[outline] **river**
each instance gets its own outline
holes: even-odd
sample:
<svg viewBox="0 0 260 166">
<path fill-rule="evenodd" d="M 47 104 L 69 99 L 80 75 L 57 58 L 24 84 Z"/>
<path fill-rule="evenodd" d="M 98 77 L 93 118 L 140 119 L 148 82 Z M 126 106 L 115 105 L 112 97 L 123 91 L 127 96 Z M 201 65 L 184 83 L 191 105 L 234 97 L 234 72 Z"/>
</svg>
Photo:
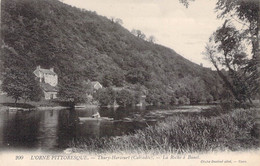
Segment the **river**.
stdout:
<svg viewBox="0 0 260 166">
<path fill-rule="evenodd" d="M 0 111 L 0 146 L 1 150 L 32 150 L 55 151 L 61 151 L 67 148 L 69 143 L 73 140 L 101 137 L 119 136 L 125 134 L 132 133 L 136 130 L 141 129 L 149 125 L 153 125 L 169 116 L 177 116 L 180 114 L 201 114 L 201 107 L 181 107 L 169 109 L 163 109 L 144 107 L 137 107 L 133 108 L 95 108 L 73 109 L 65 109 L 57 110 L 53 109 L 28 111 Z M 114 118 L 114 121 L 79 121 L 79 117 L 91 117 L 96 112 L 100 113 L 101 117 L 107 117 Z"/>
</svg>

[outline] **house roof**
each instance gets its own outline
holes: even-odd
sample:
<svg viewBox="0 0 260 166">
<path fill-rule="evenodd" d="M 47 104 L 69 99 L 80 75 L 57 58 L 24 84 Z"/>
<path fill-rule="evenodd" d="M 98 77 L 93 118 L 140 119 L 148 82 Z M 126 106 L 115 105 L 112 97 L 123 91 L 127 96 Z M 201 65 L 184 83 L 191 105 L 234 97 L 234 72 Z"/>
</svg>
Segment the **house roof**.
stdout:
<svg viewBox="0 0 260 166">
<path fill-rule="evenodd" d="M 97 81 L 92 81 L 91 84 L 93 87 L 97 85 L 101 86 L 102 88 L 102 85 Z"/>
<path fill-rule="evenodd" d="M 48 74 L 55 75 L 57 74 L 53 71 L 49 69 L 45 69 L 39 68 L 41 69 L 37 69 L 43 73 Z"/>
<path fill-rule="evenodd" d="M 46 83 L 42 83 L 40 84 L 43 90 L 47 92 L 58 92 L 58 88 L 50 85 L 51 84 Z"/>
</svg>

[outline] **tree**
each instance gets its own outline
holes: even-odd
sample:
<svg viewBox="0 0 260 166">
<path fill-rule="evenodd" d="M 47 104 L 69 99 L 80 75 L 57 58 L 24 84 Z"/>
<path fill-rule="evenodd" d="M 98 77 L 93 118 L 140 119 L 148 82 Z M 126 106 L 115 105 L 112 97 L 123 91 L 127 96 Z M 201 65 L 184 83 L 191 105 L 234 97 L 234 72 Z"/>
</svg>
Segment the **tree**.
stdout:
<svg viewBox="0 0 260 166">
<path fill-rule="evenodd" d="M 183 4 L 187 9 L 189 5 L 189 2 L 194 1 L 196 0 L 179 0 L 179 2 Z"/>
<path fill-rule="evenodd" d="M 109 87 L 113 85 L 113 78 L 111 74 L 109 73 L 105 73 L 105 74 L 102 79 L 102 85 L 105 87 Z"/>
<path fill-rule="evenodd" d="M 112 75 L 112 81 L 113 85 L 117 86 L 118 87 L 122 87 L 123 86 L 125 81 L 125 77 L 122 71 L 116 70 L 115 70 Z"/>
<path fill-rule="evenodd" d="M 178 103 L 179 105 L 190 104 L 190 103 L 189 99 L 185 96 L 183 96 L 178 99 Z"/>
<path fill-rule="evenodd" d="M 123 20 L 119 18 L 111 17 L 110 19 L 112 23 L 115 23 L 121 25 L 123 24 Z"/>
<path fill-rule="evenodd" d="M 118 92 L 116 98 L 116 102 L 121 106 L 129 106 L 133 103 L 134 99 L 134 97 L 132 93 L 127 90 L 122 90 Z"/>
<path fill-rule="evenodd" d="M 146 36 L 143 32 L 139 30 L 133 29 L 131 32 L 132 34 L 139 38 L 144 40 L 146 37 Z"/>
<path fill-rule="evenodd" d="M 185 95 L 185 101 L 187 97 L 188 98 L 187 103 L 189 103 L 196 104 L 200 102 L 204 102 L 206 100 L 205 97 L 207 94 L 209 90 L 207 88 L 204 81 L 199 77 L 193 77 L 189 75 L 188 75 L 178 81 L 177 85 L 173 87 L 174 94 L 176 98 L 183 98 Z"/>
<path fill-rule="evenodd" d="M 41 89 L 38 80 L 37 82 L 33 73 L 32 64 L 28 63 L 26 63 L 26 56 L 18 54 L 14 48 L 10 47 L 3 42 L 2 44 L 1 51 L 1 61 L 3 66 L 3 70 L 1 70 L 1 74 L 3 81 L 2 86 L 2 90 L 7 93 L 8 96 L 12 97 L 15 101 L 15 104 L 19 99 L 24 99 L 25 102 L 29 100 L 34 101 L 38 101 L 41 99 L 42 95 L 42 91 Z"/>
<path fill-rule="evenodd" d="M 240 101 L 244 100 L 239 96 L 241 96 L 241 92 L 238 91 L 239 87 L 240 86 L 234 86 L 239 84 L 240 85 L 242 80 L 237 79 L 239 78 L 238 72 L 240 72 L 241 71 L 234 70 L 232 69 L 231 64 L 234 64 L 235 58 L 234 54 L 227 54 L 226 52 L 224 56 L 223 56 L 221 48 L 220 47 L 222 46 L 217 46 L 213 40 L 212 42 L 212 38 L 211 38 L 205 49 L 205 51 L 204 53 L 208 59 L 214 66 L 216 68 L 217 72 L 224 82 L 226 86 L 231 92 L 234 97 L 239 101 Z M 222 67 L 227 67 L 228 69 L 228 74 L 225 74 L 225 70 L 222 69 Z M 241 79 L 244 79 L 242 78 L 244 77 L 240 76 Z"/>
<path fill-rule="evenodd" d="M 213 101 L 213 96 L 209 94 L 207 94 L 206 99 L 206 101 L 208 104 Z"/>
<path fill-rule="evenodd" d="M 170 99 L 170 104 L 173 105 L 177 105 L 177 101 L 178 102 L 175 96 L 173 94 Z"/>
<path fill-rule="evenodd" d="M 89 79 L 93 81 L 97 80 L 101 82 L 105 72 L 113 72 L 116 70 L 127 76 L 127 72 L 142 67 L 145 72 L 136 73 L 132 73 L 134 77 L 142 83 L 142 87 L 149 90 L 155 88 L 157 89 L 154 95 L 155 101 L 167 100 L 167 92 L 165 87 L 170 86 L 178 80 L 178 75 L 180 72 L 184 76 L 193 73 L 193 76 L 197 75 L 201 75 L 201 70 L 182 58 L 175 52 L 165 47 L 149 43 L 143 40 L 130 34 L 120 26 L 103 17 L 98 16 L 96 13 L 87 11 L 81 12 L 80 10 L 61 3 L 59 1 L 17 0 L 3 0 L 1 4 L 2 6 L 2 24 L 1 22 L 2 39 L 7 45 L 15 49 L 19 56 L 12 59 L 10 55 L 4 62 L 9 64 L 3 67 L 7 67 L 13 64 L 30 68 L 30 72 L 34 70 L 36 65 L 41 65 L 47 68 L 54 66 L 59 77 L 59 82 L 65 86 L 64 80 L 75 69 L 83 76 L 85 80 Z M 122 81 L 112 78 L 112 85 L 118 86 Z M 122 84 L 131 88 L 139 83 L 133 85 L 129 82 Z M 144 76 L 148 73 L 148 81 L 143 80 Z M 156 82 L 156 86 L 149 86 L 152 82 Z M 207 86 L 215 85 L 214 80 L 213 83 L 207 84 Z M 210 72 L 204 75 L 215 75 Z M 75 81 L 72 77 L 70 81 Z M 165 96 L 160 98 L 163 94 Z"/>
<path fill-rule="evenodd" d="M 74 106 L 78 103 L 86 101 L 86 92 L 87 86 L 83 81 L 79 74 L 72 72 L 71 74 L 64 76 L 62 80 L 60 81 L 59 88 L 58 96 L 60 99 L 61 100 L 67 102 L 70 106 Z"/>
<path fill-rule="evenodd" d="M 116 94 L 112 88 L 102 88 L 101 90 L 100 88 L 94 96 L 95 100 L 97 100 L 101 106 L 104 106 L 113 105 L 115 100 Z"/>
<path fill-rule="evenodd" d="M 42 96 L 44 95 L 42 90 L 39 84 L 39 82 L 37 82 L 31 81 L 31 85 L 30 92 L 28 98 L 24 98 L 25 102 L 29 99 L 29 100 L 34 101 L 40 101 Z"/>
<path fill-rule="evenodd" d="M 154 36 L 152 35 L 153 36 L 149 36 L 148 41 L 149 42 L 154 43 L 156 40 Z"/>
<path fill-rule="evenodd" d="M 218 18 L 225 19 L 223 26 L 216 33 L 221 35 L 236 32 L 237 36 L 230 37 L 229 40 L 218 40 L 214 40 L 221 43 L 224 53 L 221 58 L 215 56 L 217 52 L 215 50 L 210 44 L 207 44 L 205 52 L 208 58 L 212 63 L 215 67 L 218 73 L 225 83 L 235 98 L 240 101 L 242 100 L 244 101 L 247 99 L 251 101 L 251 98 L 255 96 L 259 96 L 260 92 L 260 88 L 259 84 L 260 80 L 260 67 L 259 44 L 259 23 L 260 19 L 259 14 L 259 0 L 217 0 L 216 6 L 215 8 L 218 13 Z M 251 54 L 252 58 L 247 60 L 247 62 L 242 64 L 237 62 L 244 61 L 246 53 L 238 52 L 234 53 L 235 49 L 234 47 L 227 52 L 224 47 L 228 48 L 234 41 L 238 44 L 237 40 L 251 43 L 246 46 L 252 47 Z M 220 65 L 225 67 L 229 69 L 229 73 L 232 78 L 226 77 L 219 69 Z M 239 31 L 234 28 L 229 26 L 231 22 L 235 22 L 243 26 Z M 236 63 L 236 65 L 241 66 L 239 72 L 234 70 L 230 68 L 230 63 Z M 178 0 L 182 3 L 187 7 L 189 6 L 189 2 L 195 0 Z M 229 54 L 233 51 L 231 61 Z M 220 53 L 221 47 L 218 47 L 218 53 Z M 220 61 L 224 59 L 224 63 Z M 240 56 L 243 59 L 239 59 Z"/>
<path fill-rule="evenodd" d="M 41 99 L 42 95 L 42 91 L 40 87 L 39 82 L 36 81 L 34 76 L 32 72 L 16 67 L 18 68 L 13 68 L 5 69 L 6 71 L 3 75 L 3 80 L 2 87 L 3 91 L 7 93 L 7 95 L 15 99 L 15 104 L 19 99 L 24 99 L 25 102 L 29 100 L 34 101 L 38 101 Z"/>
<path fill-rule="evenodd" d="M 105 72 L 103 77 L 102 80 L 102 85 L 106 86 L 104 87 L 109 87 L 113 85 L 119 87 L 123 86 L 125 79 L 124 75 L 122 71 L 114 70 L 113 71 Z"/>
<path fill-rule="evenodd" d="M 259 1 L 257 0 L 249 0 L 251 1 L 239 0 L 232 1 L 226 0 L 218 0 L 217 4 L 216 5 L 216 10 L 220 12 L 218 16 L 219 18 L 224 19 L 235 22 L 241 24 L 244 28 L 240 30 L 242 32 L 240 32 L 242 40 L 247 41 L 251 43 L 252 50 L 251 51 L 252 57 L 247 63 L 246 67 L 243 68 L 245 73 L 247 73 L 248 77 L 246 78 L 247 82 L 250 86 L 248 93 L 252 96 L 256 95 L 260 93 L 260 88 L 259 84 L 260 80 L 260 67 L 259 44 L 259 23 L 260 19 L 259 14 Z"/>
<path fill-rule="evenodd" d="M 150 74 L 149 72 L 148 74 L 148 72 L 141 68 L 135 68 L 131 70 L 126 74 L 126 80 L 131 83 L 134 84 L 139 83 L 143 85 L 145 82 L 149 81 L 151 77 Z"/>
<path fill-rule="evenodd" d="M 218 0 L 216 5 L 216 9 L 219 13 L 218 18 L 225 19 L 223 26 L 216 31 L 210 38 L 208 43 L 205 49 L 205 53 L 207 57 L 212 63 L 216 69 L 218 73 L 225 83 L 233 95 L 238 101 L 242 101 L 251 100 L 251 98 L 259 93 L 260 70 L 259 61 L 259 42 L 258 37 L 259 33 L 258 22 L 259 2 L 255 0 L 250 1 L 238 0 L 234 1 L 224 0 Z M 252 47 L 251 53 L 252 57 L 251 59 L 248 59 L 249 56 L 245 53 L 244 46 L 245 42 L 247 47 Z M 233 22 L 242 24 L 244 28 L 239 30 L 234 26 Z M 228 70 L 228 75 L 225 75 L 221 70 L 221 66 Z"/>
<path fill-rule="evenodd" d="M 148 95 L 147 96 L 145 101 L 150 104 L 155 105 L 160 105 L 160 96 L 163 94 L 160 95 L 153 91 L 149 91 Z"/>
<path fill-rule="evenodd" d="M 124 24 L 123 23 L 123 20 L 119 18 L 117 18 L 115 19 L 115 23 L 116 23 L 120 25 Z"/>
</svg>

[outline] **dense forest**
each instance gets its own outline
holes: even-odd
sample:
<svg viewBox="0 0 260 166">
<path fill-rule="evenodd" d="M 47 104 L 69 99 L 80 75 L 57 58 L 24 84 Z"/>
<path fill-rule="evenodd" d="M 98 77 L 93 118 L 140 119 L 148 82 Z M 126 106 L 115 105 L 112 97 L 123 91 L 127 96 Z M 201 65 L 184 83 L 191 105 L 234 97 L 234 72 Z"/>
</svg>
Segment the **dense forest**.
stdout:
<svg viewBox="0 0 260 166">
<path fill-rule="evenodd" d="M 221 80 L 216 72 L 191 62 L 179 55 L 173 50 L 146 40 L 135 35 L 130 32 L 117 22 L 97 14 L 97 13 L 73 7 L 56 0 L 3 0 L 1 4 L 1 66 L 1 78 L 3 85 L 8 82 L 7 76 L 13 75 L 13 78 L 26 76 L 34 71 L 36 66 L 40 65 L 44 68 L 48 68 L 53 67 L 59 78 L 59 83 L 60 89 L 78 90 L 73 94 L 83 94 L 78 92 L 83 82 L 88 80 L 95 81 L 99 81 L 104 87 L 124 87 L 125 91 L 122 93 L 137 92 L 131 96 L 138 94 L 146 96 L 146 102 L 153 104 L 177 104 L 205 102 L 210 102 L 214 100 L 219 100 L 220 96 L 228 96 L 227 91 L 224 90 Z M 74 89 L 73 86 L 79 86 Z M 66 96 L 67 92 L 62 94 Z"/>
</svg>

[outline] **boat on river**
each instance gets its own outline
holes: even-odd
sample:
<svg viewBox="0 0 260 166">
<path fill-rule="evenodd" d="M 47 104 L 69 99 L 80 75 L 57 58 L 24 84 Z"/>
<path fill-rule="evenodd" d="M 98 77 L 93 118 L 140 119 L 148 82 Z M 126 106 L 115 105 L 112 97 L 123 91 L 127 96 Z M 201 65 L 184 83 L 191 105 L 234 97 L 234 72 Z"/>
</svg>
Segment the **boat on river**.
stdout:
<svg viewBox="0 0 260 166">
<path fill-rule="evenodd" d="M 99 117 L 97 118 L 93 117 L 95 118 L 91 117 L 79 117 L 79 120 L 82 121 L 103 121 L 101 120 L 106 121 L 113 121 L 114 119 L 113 118 L 105 117 Z"/>
</svg>

